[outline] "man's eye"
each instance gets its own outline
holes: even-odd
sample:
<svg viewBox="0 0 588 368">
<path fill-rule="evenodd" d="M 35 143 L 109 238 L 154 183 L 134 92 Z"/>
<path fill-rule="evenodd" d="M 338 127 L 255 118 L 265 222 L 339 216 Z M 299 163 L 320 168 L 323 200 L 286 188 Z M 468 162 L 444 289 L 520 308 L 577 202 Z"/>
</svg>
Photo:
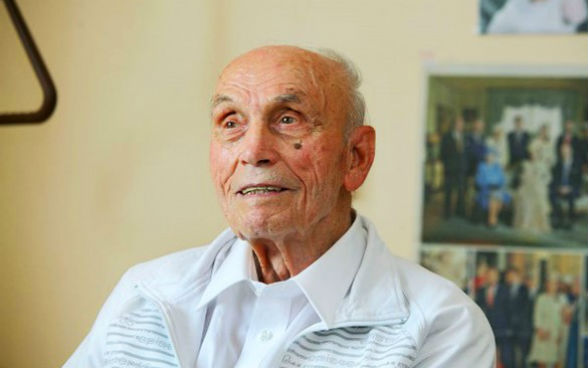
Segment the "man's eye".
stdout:
<svg viewBox="0 0 588 368">
<path fill-rule="evenodd" d="M 237 123 L 235 121 L 229 120 L 227 121 L 226 121 L 224 125 L 225 127 L 226 128 L 231 129 L 237 127 Z"/>
<path fill-rule="evenodd" d="M 284 116 L 280 119 L 280 123 L 285 124 L 291 124 L 295 122 L 295 118 L 290 116 Z"/>
</svg>

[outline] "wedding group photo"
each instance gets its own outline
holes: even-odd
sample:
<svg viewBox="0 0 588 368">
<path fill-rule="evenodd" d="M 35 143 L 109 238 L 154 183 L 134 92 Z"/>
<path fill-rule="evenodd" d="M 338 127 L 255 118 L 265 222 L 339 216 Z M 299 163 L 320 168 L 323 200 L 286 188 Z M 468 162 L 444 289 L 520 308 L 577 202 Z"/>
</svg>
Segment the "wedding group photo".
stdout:
<svg viewBox="0 0 588 368">
<path fill-rule="evenodd" d="M 534 78 L 430 76 L 426 110 L 425 149 L 422 212 L 422 242 L 437 244 L 490 244 L 522 246 L 584 248 L 588 233 L 588 83 L 586 78 Z"/>
</svg>

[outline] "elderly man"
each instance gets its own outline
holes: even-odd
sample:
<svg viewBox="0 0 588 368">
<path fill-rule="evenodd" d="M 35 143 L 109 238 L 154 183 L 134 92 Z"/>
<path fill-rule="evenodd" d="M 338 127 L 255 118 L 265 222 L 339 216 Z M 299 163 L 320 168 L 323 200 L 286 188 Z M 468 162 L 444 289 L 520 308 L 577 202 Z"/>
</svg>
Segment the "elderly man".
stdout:
<svg viewBox="0 0 588 368">
<path fill-rule="evenodd" d="M 206 247 L 185 250 L 132 268 L 120 281 L 98 316 L 92 330 L 65 366 L 70 367 L 372 367 L 492 367 L 494 354 L 493 335 L 480 309 L 452 284 L 411 263 L 391 256 L 370 222 L 351 209 L 351 192 L 359 188 L 367 175 L 374 157 L 375 129 L 364 125 L 364 102 L 358 90 L 359 80 L 352 66 L 333 53 L 317 53 L 290 46 L 273 46 L 253 50 L 230 63 L 221 74 L 213 99 L 210 167 L 220 202 L 230 227 Z"/>
</svg>

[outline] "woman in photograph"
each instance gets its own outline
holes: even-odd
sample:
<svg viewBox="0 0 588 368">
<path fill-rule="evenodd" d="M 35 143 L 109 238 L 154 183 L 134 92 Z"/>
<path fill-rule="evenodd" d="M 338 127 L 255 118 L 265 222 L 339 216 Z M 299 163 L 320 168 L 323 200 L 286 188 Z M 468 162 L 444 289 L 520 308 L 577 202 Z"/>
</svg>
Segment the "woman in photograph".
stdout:
<svg viewBox="0 0 588 368">
<path fill-rule="evenodd" d="M 487 148 L 485 158 L 485 160 L 478 165 L 475 181 L 477 190 L 476 201 L 477 205 L 487 213 L 487 225 L 492 228 L 497 226 L 500 213 L 504 205 L 510 203 L 510 196 L 506 190 L 506 182 L 503 170 L 501 166 L 496 160 L 497 152 L 492 148 Z"/>
<path fill-rule="evenodd" d="M 550 128 L 548 123 L 546 123 L 541 126 L 537 135 L 529 145 L 529 151 L 535 155 L 537 161 L 547 169 L 550 170 L 556 161 L 556 157 L 554 149 L 554 144 L 551 139 L 550 134 Z"/>
<path fill-rule="evenodd" d="M 541 233 L 545 233 L 551 231 L 549 216 L 551 209 L 548 196 L 549 192 L 549 185 L 551 181 L 551 168 L 555 162 L 555 156 L 552 142 L 549 137 L 548 125 L 546 124 L 541 127 L 537 137 L 529 144 L 529 160 L 524 161 L 522 165 L 522 170 L 520 178 L 520 184 L 515 195 L 514 216 L 514 227 L 520 230 L 526 230 Z"/>
<path fill-rule="evenodd" d="M 504 134 L 501 126 L 495 125 L 491 136 L 487 138 L 486 143 L 486 147 L 493 150 L 496 154 L 496 161 L 504 171 L 509 161 L 509 153 L 507 140 Z"/>
<path fill-rule="evenodd" d="M 538 368 L 556 368 L 558 362 L 562 328 L 562 312 L 564 303 L 558 293 L 558 278 L 553 275 L 547 280 L 545 291 L 538 296 L 535 304 L 533 320 L 535 328 L 531 349 L 528 359 L 528 363 L 536 363 Z"/>
</svg>

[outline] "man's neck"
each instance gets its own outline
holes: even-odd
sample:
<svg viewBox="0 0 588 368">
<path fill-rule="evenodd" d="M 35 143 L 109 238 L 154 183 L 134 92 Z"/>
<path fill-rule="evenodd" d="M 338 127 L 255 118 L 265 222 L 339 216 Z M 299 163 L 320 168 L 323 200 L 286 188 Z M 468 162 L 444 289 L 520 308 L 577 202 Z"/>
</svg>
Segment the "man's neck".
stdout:
<svg viewBox="0 0 588 368">
<path fill-rule="evenodd" d="M 319 221 L 310 234 L 294 234 L 278 240 L 264 239 L 248 239 L 253 251 L 259 281 L 269 284 L 274 282 L 283 281 L 301 272 L 324 254 L 350 227 L 354 216 L 353 211 L 349 208 L 334 214 Z"/>
</svg>

